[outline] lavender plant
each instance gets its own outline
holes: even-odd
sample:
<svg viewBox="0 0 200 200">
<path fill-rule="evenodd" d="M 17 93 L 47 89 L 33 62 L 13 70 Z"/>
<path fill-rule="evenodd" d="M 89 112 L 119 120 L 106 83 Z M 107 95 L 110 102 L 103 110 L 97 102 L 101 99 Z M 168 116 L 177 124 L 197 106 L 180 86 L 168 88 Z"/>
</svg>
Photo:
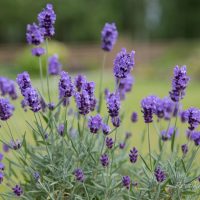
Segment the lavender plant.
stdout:
<svg viewBox="0 0 200 200">
<path fill-rule="evenodd" d="M 198 129 L 200 122 L 200 109 L 192 108 L 182 111 L 180 101 L 184 98 L 189 79 L 185 66 L 181 67 L 176 66 L 174 70 L 174 76 L 172 80 L 172 88 L 168 96 L 162 99 L 154 95 L 147 96 L 141 102 L 141 109 L 146 127 L 144 134 L 148 134 L 148 155 L 139 146 L 130 148 L 130 139 L 131 135 L 128 131 L 122 141 L 120 126 L 125 122 L 121 108 L 127 92 L 131 91 L 134 79 L 131 72 L 135 64 L 135 51 L 127 52 L 124 48 L 118 53 L 114 61 L 113 72 L 113 78 L 116 84 L 114 91 L 106 90 L 104 100 L 100 84 L 99 99 L 95 98 L 95 82 L 89 82 L 85 76 L 79 74 L 74 79 L 66 72 L 61 70 L 61 65 L 56 54 L 49 58 L 48 51 L 48 41 L 55 33 L 54 27 L 56 16 L 52 5 L 48 4 L 38 16 L 38 24 L 27 25 L 27 43 L 37 46 L 32 49 L 32 55 L 38 57 L 41 81 L 41 90 L 34 88 L 28 72 L 19 73 L 16 80 L 23 99 L 21 103 L 24 109 L 31 112 L 35 120 L 34 125 L 28 121 L 23 122 L 29 126 L 27 132 L 31 131 L 33 141 L 25 134 L 20 138 L 14 137 L 13 131 L 9 125 L 9 120 L 14 113 L 14 107 L 10 102 L 9 98 L 13 100 L 17 99 L 17 94 L 14 82 L 4 77 L 0 77 L 0 90 L 2 96 L 9 96 L 0 98 L 0 114 L 1 124 L 8 130 L 10 141 L 1 138 L 4 154 L 0 153 L 0 186 L 4 184 L 7 188 L 6 192 L 1 192 L 2 199 L 34 199 L 38 200 L 45 199 L 81 199 L 94 200 L 105 199 L 109 200 L 124 199 L 199 199 L 200 191 L 200 171 L 195 159 L 197 157 L 200 143 L 200 133 Z M 118 34 L 115 24 L 106 24 L 102 32 L 102 49 L 107 52 L 112 50 L 117 39 Z M 49 75 L 59 75 L 57 102 L 51 102 Z M 177 142 L 178 132 L 177 120 L 183 123 L 189 123 L 186 132 L 187 143 L 180 146 Z M 40 57 L 46 55 L 47 96 L 43 81 L 43 72 Z M 158 134 L 158 150 L 152 148 L 151 134 Z M 130 122 L 137 123 L 139 114 L 133 111 Z M 106 101 L 107 113 L 101 114 L 102 100 Z M 46 50 L 39 46 L 45 42 Z M 167 143 L 171 146 L 170 152 Z M 6 155 L 9 150 L 10 154 Z M 72 102 L 74 101 L 76 106 Z"/>
</svg>

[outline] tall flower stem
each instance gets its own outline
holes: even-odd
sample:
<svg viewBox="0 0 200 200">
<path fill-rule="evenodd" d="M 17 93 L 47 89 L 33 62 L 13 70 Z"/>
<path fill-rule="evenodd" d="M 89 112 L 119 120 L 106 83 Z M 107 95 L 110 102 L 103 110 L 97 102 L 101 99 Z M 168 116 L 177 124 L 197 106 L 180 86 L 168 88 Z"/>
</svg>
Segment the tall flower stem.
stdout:
<svg viewBox="0 0 200 200">
<path fill-rule="evenodd" d="M 87 190 L 87 189 L 84 183 L 83 182 L 83 186 L 85 190 L 87 198 L 87 200 L 89 200 L 89 196 Z"/>
<path fill-rule="evenodd" d="M 42 94 L 44 97 L 44 91 L 43 78 L 43 73 L 42 64 L 41 57 L 39 57 L 39 61 L 40 75 L 40 81 L 42 89 Z"/>
<path fill-rule="evenodd" d="M 149 153 L 150 163 L 150 167 L 152 171 L 152 165 L 151 152 L 150 138 L 150 129 L 149 131 L 150 127 L 149 129 L 149 123 L 147 124 L 148 134 L 148 143 Z"/>
<path fill-rule="evenodd" d="M 48 65 L 48 39 L 45 40 L 46 48 L 46 72 L 47 84 L 48 96 L 49 102 L 51 102 L 50 91 L 49 84 L 49 80 Z"/>
<path fill-rule="evenodd" d="M 100 76 L 99 87 L 99 100 L 98 113 L 102 112 L 101 111 L 102 102 L 102 98 L 103 94 L 102 95 L 103 92 L 102 91 L 103 77 L 105 65 L 106 59 L 106 53 L 104 53 L 103 58 L 102 67 Z"/>
</svg>

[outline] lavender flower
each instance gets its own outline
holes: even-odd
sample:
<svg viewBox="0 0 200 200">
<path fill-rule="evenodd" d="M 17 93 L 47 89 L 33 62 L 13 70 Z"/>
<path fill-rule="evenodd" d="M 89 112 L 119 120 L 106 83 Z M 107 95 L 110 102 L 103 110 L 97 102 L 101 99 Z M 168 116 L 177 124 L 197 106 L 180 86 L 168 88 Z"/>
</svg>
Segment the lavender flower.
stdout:
<svg viewBox="0 0 200 200">
<path fill-rule="evenodd" d="M 55 106 L 54 102 L 52 102 L 48 104 L 48 106 L 49 110 L 53 111 L 55 107 Z"/>
<path fill-rule="evenodd" d="M 172 101 L 177 102 L 179 102 L 185 95 L 185 90 L 187 86 L 190 79 L 187 75 L 187 71 L 186 66 L 183 66 L 179 68 L 179 66 L 176 66 L 174 69 L 174 76 L 172 82 L 172 89 L 169 93 L 172 100 Z"/>
<path fill-rule="evenodd" d="M 35 171 L 37 172 L 34 172 L 33 176 L 36 182 L 38 182 L 40 178 L 40 176 L 39 172 Z"/>
<path fill-rule="evenodd" d="M 186 111 L 181 111 L 180 114 L 180 118 L 182 123 L 184 123 L 188 121 L 188 116 Z"/>
<path fill-rule="evenodd" d="M 25 94 L 25 100 L 27 104 L 33 112 L 38 112 L 41 108 L 41 100 L 39 96 L 37 91 L 33 88 L 27 88 Z"/>
<path fill-rule="evenodd" d="M 165 172 L 159 167 L 157 167 L 154 173 L 155 176 L 158 183 L 159 182 L 160 183 L 164 181 L 166 178 Z"/>
<path fill-rule="evenodd" d="M 111 131 L 110 127 L 106 124 L 103 123 L 102 126 L 102 130 L 104 135 L 108 135 Z"/>
<path fill-rule="evenodd" d="M 10 145 L 12 149 L 17 150 L 21 148 L 21 144 L 22 145 L 20 140 L 18 138 L 16 141 L 12 140 L 10 141 Z"/>
<path fill-rule="evenodd" d="M 118 35 L 118 33 L 115 23 L 110 23 L 112 24 L 106 23 L 101 33 L 102 49 L 106 51 L 110 51 L 112 50 L 114 45 L 116 42 Z"/>
<path fill-rule="evenodd" d="M 37 24 L 36 26 L 36 23 L 32 23 L 34 24 L 28 24 L 27 26 L 27 30 L 26 37 L 28 44 L 39 45 L 44 42 L 44 29 L 40 28 Z"/>
<path fill-rule="evenodd" d="M 198 146 L 200 145 L 200 132 L 194 131 L 188 131 L 187 134 L 188 138 L 193 141 L 194 141 L 195 145 Z"/>
<path fill-rule="evenodd" d="M 33 48 L 32 51 L 32 55 L 38 57 L 43 56 L 41 55 L 45 54 L 45 49 L 41 47 L 35 47 L 37 48 Z"/>
<path fill-rule="evenodd" d="M 130 150 L 129 159 L 130 157 L 130 162 L 132 163 L 136 163 L 138 156 L 138 151 L 134 146 L 133 149 Z"/>
<path fill-rule="evenodd" d="M 9 100 L 7 99 L 0 98 L 0 119 L 3 121 L 5 121 L 9 119 L 12 115 L 14 110 L 14 106 L 10 104 Z"/>
<path fill-rule="evenodd" d="M 51 4 L 47 4 L 46 6 L 47 7 L 43 9 L 38 15 L 39 26 L 44 29 L 44 36 L 45 38 L 49 38 L 53 36 L 55 33 L 54 26 L 56 18 L 56 15 L 53 9 L 53 6 Z"/>
<path fill-rule="evenodd" d="M 3 170 L 5 169 L 5 165 L 2 163 L 0 163 L 0 170 L 4 171 Z"/>
<path fill-rule="evenodd" d="M 188 127 L 190 131 L 191 129 L 191 131 L 195 130 L 200 123 L 200 110 L 196 108 L 192 107 L 193 108 L 189 108 L 186 112 L 185 114 L 188 119 L 188 122 L 190 126 Z"/>
<path fill-rule="evenodd" d="M 24 72 L 20 74 L 19 73 L 16 80 L 23 96 L 25 96 L 25 93 L 26 89 L 32 87 L 31 84 L 30 76 L 29 76 L 28 72 Z"/>
<path fill-rule="evenodd" d="M 71 78 L 68 74 L 67 72 L 63 71 L 62 71 L 60 75 L 61 77 L 60 76 L 59 87 L 59 97 L 60 99 L 65 98 L 63 99 L 71 97 L 74 93 L 74 86 L 71 80 Z"/>
<path fill-rule="evenodd" d="M 80 114 L 85 115 L 89 113 L 90 111 L 90 96 L 89 96 L 87 91 L 83 90 L 79 93 L 78 92 L 75 94 L 75 98 L 76 104 Z"/>
<path fill-rule="evenodd" d="M 80 74 L 76 76 L 74 82 L 74 84 L 78 92 L 80 92 L 83 86 L 87 81 L 86 82 L 86 77 Z"/>
<path fill-rule="evenodd" d="M 0 185 L 3 181 L 4 176 L 2 172 L 0 172 Z"/>
<path fill-rule="evenodd" d="M 187 154 L 188 150 L 188 145 L 187 144 L 183 144 L 181 147 L 182 152 L 185 156 Z"/>
<path fill-rule="evenodd" d="M 13 191 L 16 196 L 20 196 L 24 193 L 23 192 L 22 188 L 18 185 L 17 185 L 13 188 L 12 189 Z"/>
<path fill-rule="evenodd" d="M 129 176 L 123 176 L 122 179 L 122 185 L 128 189 L 130 189 L 131 180 Z"/>
<path fill-rule="evenodd" d="M 58 56 L 59 55 L 55 54 L 54 55 L 48 58 L 48 71 L 50 75 L 58 75 L 61 71 L 62 65 L 59 61 Z M 63 75 L 63 72 L 62 73 Z"/>
<path fill-rule="evenodd" d="M 83 182 L 85 179 L 85 177 L 82 169 L 78 168 L 75 170 L 74 169 L 74 174 L 76 178 L 76 181 L 81 182 Z"/>
<path fill-rule="evenodd" d="M 90 130 L 91 133 L 96 133 L 101 129 L 102 123 L 102 119 L 100 115 L 98 114 L 95 116 L 91 116 L 88 121 L 88 126 Z"/>
<path fill-rule="evenodd" d="M 60 124 L 58 128 L 58 132 L 60 136 L 64 136 L 64 131 L 65 127 L 64 124 Z"/>
<path fill-rule="evenodd" d="M 2 155 L 4 154 L 0 153 L 0 161 L 2 161 L 4 156 Z"/>
<path fill-rule="evenodd" d="M 112 117 L 111 121 L 112 121 L 113 126 L 118 127 L 120 126 L 121 122 L 120 118 L 118 116 L 116 117 Z"/>
<path fill-rule="evenodd" d="M 107 100 L 107 106 L 109 115 L 112 117 L 117 117 L 119 115 L 120 105 L 120 99 L 118 95 L 113 93 L 110 93 L 107 97 L 106 102 Z"/>
<path fill-rule="evenodd" d="M 4 143 L 3 146 L 3 151 L 5 152 L 9 152 L 10 147 L 8 147 L 10 146 Z M 1 160 L 1 159 L 0 158 L 0 160 Z"/>
<path fill-rule="evenodd" d="M 102 156 L 101 154 L 100 161 L 103 167 L 107 167 L 109 164 L 109 158 L 107 154 L 103 154 Z"/>
<path fill-rule="evenodd" d="M 144 119 L 145 123 L 149 123 L 153 122 L 153 113 L 157 112 L 156 111 L 156 109 L 157 97 L 152 95 L 153 96 L 148 96 L 141 101 L 141 105 Z"/>
<path fill-rule="evenodd" d="M 124 143 L 126 142 L 120 142 L 119 144 L 119 148 L 122 149 L 124 149 L 126 144 Z"/>
<path fill-rule="evenodd" d="M 171 127 L 167 130 L 165 130 L 161 131 L 161 139 L 164 141 L 170 140 L 172 136 L 173 135 L 175 130 L 174 127 Z M 176 132 L 175 135 L 177 132 L 176 130 Z"/>
<path fill-rule="evenodd" d="M 135 123 L 138 121 L 138 116 L 137 112 L 133 112 L 131 116 L 131 120 L 134 124 Z"/>
<path fill-rule="evenodd" d="M 122 78 L 126 78 L 133 68 L 133 67 L 135 63 L 134 58 L 135 53 L 136 52 L 132 51 L 129 53 L 128 54 L 125 48 L 123 48 L 117 55 L 114 61 L 114 66 L 113 70 L 115 77 L 120 79 Z"/>
<path fill-rule="evenodd" d="M 112 149 L 114 142 L 112 138 L 107 137 L 106 140 L 106 145 L 108 149 Z"/>
</svg>

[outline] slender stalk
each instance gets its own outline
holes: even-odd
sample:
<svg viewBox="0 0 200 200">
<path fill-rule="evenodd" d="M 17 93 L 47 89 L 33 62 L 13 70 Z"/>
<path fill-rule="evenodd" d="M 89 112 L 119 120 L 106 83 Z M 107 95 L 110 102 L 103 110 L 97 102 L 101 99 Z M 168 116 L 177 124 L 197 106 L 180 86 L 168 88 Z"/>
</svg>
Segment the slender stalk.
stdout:
<svg viewBox="0 0 200 200">
<path fill-rule="evenodd" d="M 51 102 L 50 91 L 49 84 L 49 80 L 48 65 L 48 39 L 45 40 L 46 48 L 46 72 L 47 84 L 47 88 L 48 94 L 49 102 Z"/>
<path fill-rule="evenodd" d="M 85 185 L 83 182 L 83 186 L 85 190 L 86 194 L 88 200 L 90 199 Z"/>
<path fill-rule="evenodd" d="M 10 135 L 14 143 L 15 143 L 14 138 L 12 134 L 11 129 L 7 121 L 6 122 L 6 123 L 8 127 Z"/>
<path fill-rule="evenodd" d="M 102 101 L 102 95 L 103 97 L 102 93 L 102 89 L 103 77 L 105 65 L 106 59 L 106 54 L 104 51 L 102 66 L 100 77 L 99 86 L 99 100 L 98 113 L 102 112 L 101 111 Z"/>
<path fill-rule="evenodd" d="M 148 122 L 147 126 L 148 132 L 148 143 L 149 153 L 150 163 L 150 167 L 152 171 L 152 164 L 151 155 L 151 151 L 150 138 L 149 124 Z"/>
<path fill-rule="evenodd" d="M 39 61 L 40 75 L 40 81 L 42 89 L 42 94 L 44 97 L 44 91 L 43 78 L 43 73 L 42 64 L 41 57 L 39 57 Z"/>
</svg>

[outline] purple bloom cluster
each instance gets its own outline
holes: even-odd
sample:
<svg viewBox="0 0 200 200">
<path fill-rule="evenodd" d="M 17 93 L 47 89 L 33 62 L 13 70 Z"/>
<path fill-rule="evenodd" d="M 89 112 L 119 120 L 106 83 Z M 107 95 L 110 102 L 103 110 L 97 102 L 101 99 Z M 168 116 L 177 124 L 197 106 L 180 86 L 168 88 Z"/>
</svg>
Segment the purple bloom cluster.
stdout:
<svg viewBox="0 0 200 200">
<path fill-rule="evenodd" d="M 107 154 L 103 154 L 102 156 L 101 154 L 100 161 L 103 167 L 107 167 L 109 164 L 109 158 Z"/>
<path fill-rule="evenodd" d="M 111 131 L 110 127 L 106 124 L 103 123 L 102 126 L 102 130 L 104 135 L 108 135 Z"/>
<path fill-rule="evenodd" d="M 187 131 L 187 136 L 190 140 L 194 141 L 194 142 L 196 146 L 200 145 L 200 132 L 196 131 Z"/>
<path fill-rule="evenodd" d="M 187 154 L 188 150 L 188 145 L 187 144 L 183 144 L 181 147 L 182 152 L 185 156 Z"/>
<path fill-rule="evenodd" d="M 87 82 L 86 77 L 80 74 L 79 74 L 75 77 L 74 82 L 74 84 L 78 92 L 80 92 L 84 84 Z"/>
<path fill-rule="evenodd" d="M 28 105 L 33 112 L 38 112 L 41 108 L 41 100 L 38 93 L 35 89 L 31 87 L 32 88 L 27 88 L 25 94 L 25 99 L 24 99 L 26 103 L 26 105 Z"/>
<path fill-rule="evenodd" d="M 126 78 L 130 73 L 133 68 L 133 67 L 135 63 L 134 58 L 135 53 L 136 52 L 132 51 L 129 53 L 128 54 L 125 48 L 123 48 L 117 55 L 114 61 L 114 66 L 113 70 L 115 77 L 120 79 L 122 78 Z"/>
<path fill-rule="evenodd" d="M 187 86 L 190 79 L 187 75 L 187 71 L 186 66 L 183 66 L 179 68 L 179 66 L 176 66 L 174 69 L 174 76 L 172 82 L 172 90 L 168 93 L 170 94 L 170 98 L 175 102 L 179 102 L 185 95 L 185 90 Z"/>
<path fill-rule="evenodd" d="M 108 149 L 112 149 L 114 142 L 112 138 L 107 137 L 106 140 L 106 145 Z"/>
<path fill-rule="evenodd" d="M 134 79 L 132 75 L 130 74 L 128 74 L 127 77 L 119 80 L 120 81 L 119 84 L 118 90 L 120 97 L 121 100 L 124 100 L 125 98 L 126 93 L 131 91 L 132 90 L 133 82 L 134 84 Z"/>
<path fill-rule="evenodd" d="M 112 24 L 106 23 L 101 33 L 102 47 L 102 49 L 106 51 L 110 51 L 112 50 L 114 45 L 116 42 L 118 35 L 118 33 L 115 23 L 110 23 Z"/>
<path fill-rule="evenodd" d="M 166 176 L 164 171 L 159 167 L 158 166 L 155 170 L 154 174 L 156 178 L 157 182 L 161 183 L 162 182 L 166 179 Z"/>
<path fill-rule="evenodd" d="M 59 62 L 58 56 L 59 55 L 55 54 L 54 55 L 48 58 L 48 71 L 50 75 L 58 75 L 61 71 L 62 64 Z"/>
<path fill-rule="evenodd" d="M 5 165 L 2 163 L 0 163 L 0 170 L 4 171 L 3 170 L 5 169 Z"/>
<path fill-rule="evenodd" d="M 187 112 L 185 111 L 181 111 L 180 114 L 180 118 L 182 123 L 184 123 L 188 121 L 188 119 Z"/>
<path fill-rule="evenodd" d="M 74 174 L 76 178 L 76 181 L 83 182 L 85 179 L 85 177 L 82 169 L 78 168 L 75 170 L 74 169 Z"/>
<path fill-rule="evenodd" d="M 71 78 L 67 72 L 63 71 L 60 73 L 59 88 L 59 98 L 61 99 L 65 99 L 70 97 L 73 96 L 74 92 L 74 86 L 72 82 Z"/>
<path fill-rule="evenodd" d="M 39 57 L 43 55 L 44 53 L 45 55 L 45 49 L 41 47 L 35 47 L 37 48 L 33 48 L 32 51 L 32 55 L 35 56 Z"/>
<path fill-rule="evenodd" d="M 7 153 L 8 152 L 9 152 L 10 147 L 8 147 L 10 146 L 4 143 L 3 144 L 3 151 Z M 1 160 L 1 159 L 0 158 L 0 160 Z"/>
<path fill-rule="evenodd" d="M 96 133 L 101 129 L 102 125 L 102 119 L 100 115 L 98 114 L 95 116 L 90 116 L 88 120 L 88 126 L 90 130 L 91 133 Z"/>
<path fill-rule="evenodd" d="M 47 3 L 46 8 L 44 8 L 38 15 L 38 19 L 40 28 L 44 29 L 44 36 L 45 38 L 49 38 L 53 36 L 55 33 L 54 26 L 56 18 L 56 15 L 53 9 L 53 8 L 52 4 L 48 4 Z"/>
<path fill-rule="evenodd" d="M 119 127 L 121 123 L 120 117 L 118 116 L 116 117 L 112 117 L 111 121 L 114 127 Z"/>
<path fill-rule="evenodd" d="M 9 79 L 4 77 L 0 77 L 0 91 L 2 96 L 4 96 L 8 94 L 10 97 L 10 98 L 14 100 L 17 99 L 17 94 L 16 90 L 15 83 L 14 81 L 10 80 Z"/>
<path fill-rule="evenodd" d="M 141 105 L 144 119 L 145 123 L 149 123 L 153 122 L 153 114 L 157 112 L 156 111 L 157 97 L 152 95 L 150 96 L 148 96 L 141 101 Z"/>
<path fill-rule="evenodd" d="M 28 44 L 39 45 L 44 42 L 44 29 L 39 27 L 39 26 L 35 24 L 37 23 L 32 23 L 34 24 L 28 24 L 27 26 L 27 30 L 26 37 Z"/>
<path fill-rule="evenodd" d="M 185 116 L 185 117 L 187 120 L 189 124 L 188 130 L 189 129 L 191 131 L 195 130 L 198 126 L 200 123 L 200 110 L 196 108 L 192 107 L 193 108 L 190 108 L 186 111 Z"/>
<path fill-rule="evenodd" d="M 14 106 L 10 104 L 9 100 L 7 99 L 0 98 L 0 119 L 3 121 L 5 121 L 9 119 L 12 115 L 14 110 Z"/>
<path fill-rule="evenodd" d="M 128 176 L 123 176 L 122 179 L 122 185 L 128 189 L 130 189 L 131 181 L 130 177 Z"/>
<path fill-rule="evenodd" d="M 138 156 L 138 151 L 134 146 L 133 149 L 130 150 L 129 158 L 131 163 L 136 163 Z"/>
<path fill-rule="evenodd" d="M 60 136 L 63 136 L 64 135 L 64 131 L 65 127 L 64 124 L 60 124 L 58 128 L 58 132 Z"/>
<path fill-rule="evenodd" d="M 161 139 L 164 141 L 170 140 L 172 136 L 173 135 L 175 130 L 174 127 L 171 127 L 167 130 L 165 130 L 161 131 Z M 174 134 L 177 134 L 177 130 L 176 133 Z"/>
<path fill-rule="evenodd" d="M 134 124 L 135 123 L 138 121 L 138 116 L 137 112 L 133 112 L 131 115 L 131 120 Z"/>
<path fill-rule="evenodd" d="M 18 185 L 17 185 L 13 188 L 12 189 L 13 191 L 16 196 L 20 196 L 24 193 L 23 192 L 22 188 Z"/>
<path fill-rule="evenodd" d="M 113 118 L 113 117 L 117 117 L 119 115 L 120 105 L 120 100 L 119 95 L 114 93 L 110 93 L 110 95 L 109 93 L 106 99 L 108 111 L 109 115 Z"/>
</svg>

